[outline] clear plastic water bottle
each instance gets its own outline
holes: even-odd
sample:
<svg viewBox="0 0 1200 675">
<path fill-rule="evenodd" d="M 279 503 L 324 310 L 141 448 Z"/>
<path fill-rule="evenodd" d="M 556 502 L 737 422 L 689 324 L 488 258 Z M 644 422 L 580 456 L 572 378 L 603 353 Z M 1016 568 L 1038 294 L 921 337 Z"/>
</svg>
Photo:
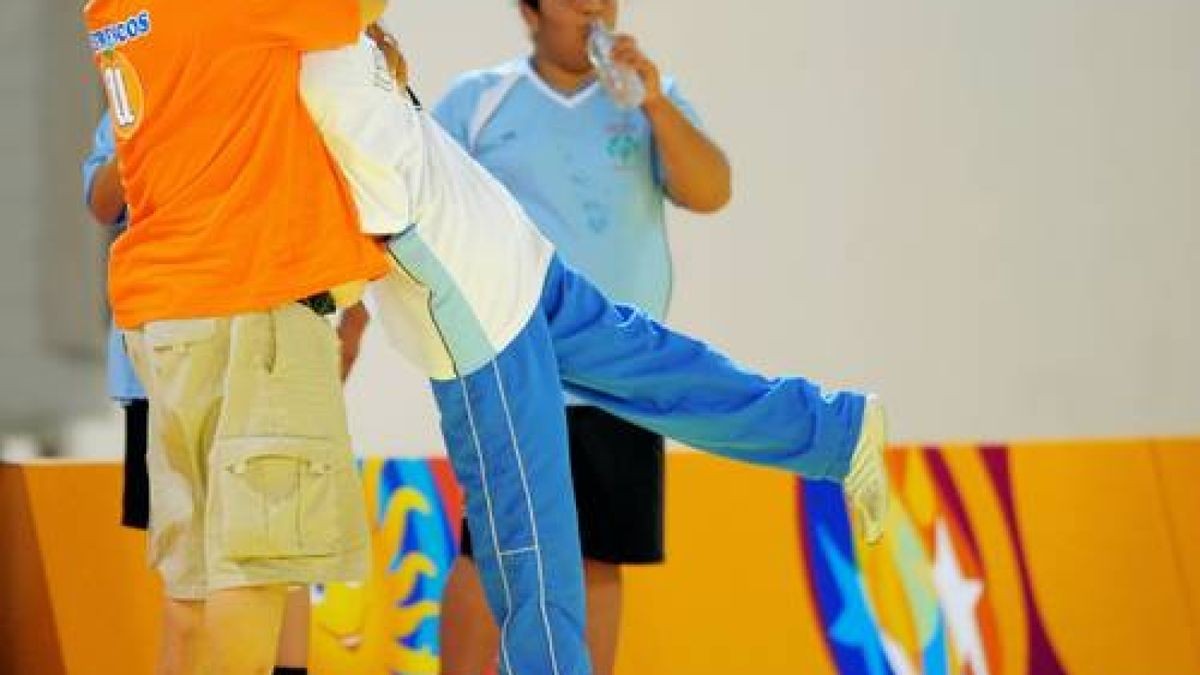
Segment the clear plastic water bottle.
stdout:
<svg viewBox="0 0 1200 675">
<path fill-rule="evenodd" d="M 594 19 L 591 24 L 587 43 L 589 59 L 595 68 L 598 80 L 620 108 L 635 108 L 641 105 L 645 97 L 645 87 L 639 75 L 632 69 L 615 63 L 611 57 L 615 38 L 601 19 Z"/>
</svg>

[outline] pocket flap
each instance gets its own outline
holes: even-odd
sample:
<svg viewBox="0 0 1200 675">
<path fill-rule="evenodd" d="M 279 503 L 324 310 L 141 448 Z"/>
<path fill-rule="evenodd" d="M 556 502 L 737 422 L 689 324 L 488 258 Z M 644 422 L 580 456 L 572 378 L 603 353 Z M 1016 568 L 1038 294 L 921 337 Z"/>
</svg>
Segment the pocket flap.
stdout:
<svg viewBox="0 0 1200 675">
<path fill-rule="evenodd" d="M 339 443 L 326 439 L 302 437 L 271 436 L 218 439 L 214 451 L 221 469 L 237 474 L 245 474 L 248 465 L 256 459 L 277 458 L 293 459 L 304 465 L 309 473 L 320 475 L 330 473 L 334 468 L 336 459 L 343 453 L 348 453 L 349 439 Z"/>
<path fill-rule="evenodd" d="M 218 318 L 199 318 L 153 321 L 148 323 L 144 326 L 143 333 L 146 343 L 151 349 L 185 345 L 203 341 L 211 338 L 216 334 Z"/>
</svg>

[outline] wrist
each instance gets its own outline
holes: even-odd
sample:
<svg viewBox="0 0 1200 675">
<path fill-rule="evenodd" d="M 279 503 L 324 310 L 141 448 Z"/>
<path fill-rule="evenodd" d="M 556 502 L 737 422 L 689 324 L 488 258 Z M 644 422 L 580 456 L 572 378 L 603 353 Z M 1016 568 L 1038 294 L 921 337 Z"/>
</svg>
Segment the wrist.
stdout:
<svg viewBox="0 0 1200 675">
<path fill-rule="evenodd" d="M 648 89 L 643 100 L 642 108 L 646 115 L 653 118 L 668 112 L 673 105 L 670 100 L 660 91 L 651 91 Z"/>
</svg>

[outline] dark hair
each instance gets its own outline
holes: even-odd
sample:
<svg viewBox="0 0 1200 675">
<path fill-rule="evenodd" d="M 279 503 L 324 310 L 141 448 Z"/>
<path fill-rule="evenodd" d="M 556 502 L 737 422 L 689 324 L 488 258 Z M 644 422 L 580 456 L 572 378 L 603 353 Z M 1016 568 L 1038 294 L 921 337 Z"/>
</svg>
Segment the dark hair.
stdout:
<svg viewBox="0 0 1200 675">
<path fill-rule="evenodd" d="M 536 11 L 540 10 L 539 0 L 521 0 L 521 3 L 533 10 Z"/>
</svg>

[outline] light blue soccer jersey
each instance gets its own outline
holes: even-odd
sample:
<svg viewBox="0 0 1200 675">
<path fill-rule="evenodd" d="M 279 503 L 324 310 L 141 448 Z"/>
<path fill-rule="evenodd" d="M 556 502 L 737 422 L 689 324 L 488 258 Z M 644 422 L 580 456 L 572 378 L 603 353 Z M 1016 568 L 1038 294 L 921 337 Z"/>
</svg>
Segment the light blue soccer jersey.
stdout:
<svg viewBox="0 0 1200 675">
<path fill-rule="evenodd" d="M 110 328 L 108 346 L 107 388 L 110 397 L 119 402 L 146 398 L 146 394 L 138 380 L 126 353 L 119 332 L 114 328 Z M 109 115 L 106 111 L 99 122 L 94 134 L 92 150 L 82 164 L 83 195 L 85 204 L 90 202 L 93 183 L 96 172 L 114 156 L 116 151 L 115 140 Z M 125 217 L 123 213 L 116 224 L 124 227 Z"/>
<path fill-rule="evenodd" d="M 671 291 L 672 270 L 665 228 L 665 193 L 662 167 L 654 147 L 649 121 L 640 110 L 621 110 L 596 82 L 567 97 L 553 90 L 536 74 L 526 57 L 488 70 L 471 72 L 461 76 L 435 108 L 435 117 L 462 146 L 509 189 L 566 262 L 584 272 L 614 300 L 634 304 L 660 319 L 666 314 Z M 697 115 L 670 78 L 665 78 L 664 92 L 693 122 L 698 122 Z"/>
</svg>

